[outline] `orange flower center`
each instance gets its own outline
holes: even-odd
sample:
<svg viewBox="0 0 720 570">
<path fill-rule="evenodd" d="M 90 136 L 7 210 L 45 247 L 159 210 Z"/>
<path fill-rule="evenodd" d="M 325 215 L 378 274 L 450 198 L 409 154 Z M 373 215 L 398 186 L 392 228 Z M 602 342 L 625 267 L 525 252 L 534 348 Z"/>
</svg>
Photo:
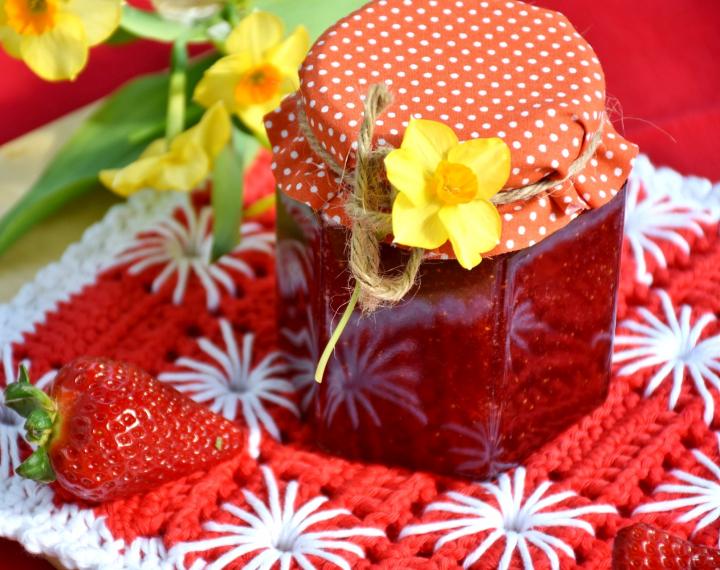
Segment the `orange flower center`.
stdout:
<svg viewBox="0 0 720 570">
<path fill-rule="evenodd" d="M 271 64 L 265 63 L 247 72 L 241 76 L 235 87 L 235 98 L 237 103 L 241 106 L 246 106 L 264 103 L 270 100 L 279 92 L 283 78 L 279 70 Z"/>
<path fill-rule="evenodd" d="M 17 33 L 23 35 L 40 35 L 52 29 L 55 25 L 58 4 L 57 0 L 5 0 L 4 5 L 4 9 L 8 25 Z"/>
<path fill-rule="evenodd" d="M 431 188 L 442 202 L 449 205 L 453 205 L 471 202 L 475 197 L 478 190 L 478 183 L 477 178 L 473 170 L 463 164 L 453 163 L 443 160 L 439 164 L 430 181 Z"/>
</svg>

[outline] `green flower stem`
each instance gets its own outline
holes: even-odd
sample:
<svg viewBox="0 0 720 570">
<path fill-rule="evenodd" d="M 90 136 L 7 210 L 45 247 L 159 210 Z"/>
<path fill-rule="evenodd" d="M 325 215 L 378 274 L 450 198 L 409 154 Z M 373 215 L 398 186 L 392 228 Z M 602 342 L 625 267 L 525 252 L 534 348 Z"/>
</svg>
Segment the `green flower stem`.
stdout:
<svg viewBox="0 0 720 570">
<path fill-rule="evenodd" d="M 168 144 L 179 134 L 184 131 L 185 125 L 188 53 L 187 52 L 187 42 L 183 37 L 174 42 L 172 51 L 171 62 L 171 68 L 169 84 L 167 114 L 166 139 Z"/>
<path fill-rule="evenodd" d="M 315 374 L 315 382 L 322 383 L 326 368 L 337 344 L 350 319 L 359 299 L 360 291 L 360 284 L 356 281 L 352 295 L 348 304 L 341 318 L 339 323 L 327 344 L 319 361 Z"/>
<path fill-rule="evenodd" d="M 213 188 L 211 198 L 214 220 L 212 257 L 213 261 L 231 252 L 239 242 L 240 236 L 240 226 L 243 216 L 244 190 L 244 177 L 246 169 L 257 153 L 257 145 L 254 138 L 233 127 L 231 140 L 226 147 L 215 160 L 212 175 Z"/>
<path fill-rule="evenodd" d="M 232 0 L 226 4 L 223 10 L 225 18 L 232 27 L 236 26 L 242 19 L 242 9 L 245 2 L 236 2 Z"/>
</svg>

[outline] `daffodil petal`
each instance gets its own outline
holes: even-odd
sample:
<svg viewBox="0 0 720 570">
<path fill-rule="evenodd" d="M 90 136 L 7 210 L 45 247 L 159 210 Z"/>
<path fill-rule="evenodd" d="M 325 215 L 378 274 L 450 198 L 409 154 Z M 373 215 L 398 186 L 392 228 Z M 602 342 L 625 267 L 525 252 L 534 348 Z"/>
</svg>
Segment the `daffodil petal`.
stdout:
<svg viewBox="0 0 720 570">
<path fill-rule="evenodd" d="M 281 19 L 273 14 L 257 11 L 249 14 L 237 25 L 227 38 L 226 47 L 229 53 L 248 53 L 252 58 L 254 63 L 259 63 L 267 51 L 281 42 L 284 32 L 284 26 Z"/>
<path fill-rule="evenodd" d="M 56 81 L 75 78 L 85 65 L 88 57 L 88 44 L 83 23 L 78 17 L 64 13 L 58 13 L 55 17 L 55 25 L 51 30 L 39 35 L 27 35 L 22 38 L 20 45 L 20 53 L 22 58 L 33 71 L 42 78 L 49 81 Z"/>
<path fill-rule="evenodd" d="M 213 160 L 228 143 L 231 133 L 231 124 L 229 115 L 222 102 L 218 102 L 205 113 L 198 124 L 177 136 L 173 141 L 171 147 L 172 152 L 176 152 L 189 144 L 194 145 L 199 148 L 207 155 L 208 159 Z"/>
<path fill-rule="evenodd" d="M 427 205 L 431 198 L 428 194 L 427 183 L 428 174 L 416 156 L 407 149 L 402 148 L 391 151 L 384 159 L 385 167 L 388 179 L 393 187 L 399 192 L 405 195 L 415 206 L 420 207 Z"/>
<path fill-rule="evenodd" d="M 91 46 L 98 45 L 112 35 L 119 25 L 121 17 L 121 6 L 122 2 L 119 0 L 68 0 L 65 9 L 81 19 L 84 25 L 88 43 Z"/>
<path fill-rule="evenodd" d="M 462 164 L 472 169 L 476 175 L 478 183 L 478 189 L 477 198 L 489 199 L 503 188 L 510 176 L 511 162 L 510 149 L 502 139 L 496 138 L 488 138 L 486 139 L 476 139 L 463 142 L 450 150 L 447 158 L 449 162 Z"/>
<path fill-rule="evenodd" d="M 402 148 L 412 153 L 428 172 L 434 172 L 438 164 L 454 146 L 458 145 L 458 139 L 453 130 L 445 124 L 429 120 L 411 119 L 403 137 Z"/>
<path fill-rule="evenodd" d="M 448 234 L 446 230 L 438 216 L 440 205 L 436 203 L 428 203 L 421 207 L 417 207 L 404 194 L 398 194 L 393 205 L 392 216 L 393 233 L 395 242 L 403 245 L 428 249 L 435 249 L 445 243 L 448 239 Z"/>
<path fill-rule="evenodd" d="M 267 137 L 264 124 L 264 117 L 270 112 L 277 108 L 282 100 L 282 96 L 277 96 L 267 102 L 262 104 L 249 106 L 244 108 L 238 109 L 237 114 L 245 125 L 266 142 L 267 142 Z"/>
<path fill-rule="evenodd" d="M 210 160 L 201 147 L 191 142 L 180 147 L 172 149 L 170 153 L 160 159 L 162 167 L 154 171 L 148 180 L 148 185 L 156 190 L 165 191 L 169 190 L 176 191 L 190 191 L 195 189 L 208 175 L 211 167 Z"/>
<path fill-rule="evenodd" d="M 298 70 L 306 56 L 310 45 L 310 38 L 307 29 L 300 25 L 292 34 L 281 43 L 273 48 L 268 52 L 267 59 L 287 76 L 292 77 L 296 83 L 295 89 L 299 88 Z"/>
<path fill-rule="evenodd" d="M 105 170 L 101 171 L 99 175 L 100 180 L 107 188 L 120 195 L 126 197 L 144 188 L 150 187 L 149 181 L 155 176 L 158 171 L 162 169 L 162 158 L 157 156 L 151 156 L 146 158 L 141 158 L 125 167 L 121 169 Z"/>
<path fill-rule="evenodd" d="M 489 251 L 496 247 L 499 242 L 501 231 L 501 217 L 495 206 L 485 200 L 476 200 L 468 203 L 442 207 L 438 212 L 438 216 L 447 232 L 458 261 L 464 268 L 471 269 L 478 265 L 482 259 L 481 254 Z"/>
<path fill-rule="evenodd" d="M 224 57 L 219 60 L 206 71 L 196 87 L 194 94 L 194 100 L 201 105 L 208 108 L 217 102 L 222 101 L 227 109 L 231 112 L 235 111 L 238 105 L 235 96 L 235 89 L 241 76 L 252 67 L 252 61 L 248 53 L 242 53 Z"/>
<path fill-rule="evenodd" d="M 159 138 L 161 139 L 157 139 L 148 145 L 139 158 L 149 158 L 161 156 L 167 152 L 167 141 L 163 138 Z"/>
</svg>

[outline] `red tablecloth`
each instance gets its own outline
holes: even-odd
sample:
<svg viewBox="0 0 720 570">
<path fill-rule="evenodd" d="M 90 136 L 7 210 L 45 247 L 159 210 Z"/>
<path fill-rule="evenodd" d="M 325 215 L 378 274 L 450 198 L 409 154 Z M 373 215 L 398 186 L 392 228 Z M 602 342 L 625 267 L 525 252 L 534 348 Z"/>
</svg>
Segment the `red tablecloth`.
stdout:
<svg viewBox="0 0 720 570">
<path fill-rule="evenodd" d="M 605 67 L 609 93 L 622 103 L 614 117 L 627 138 L 640 144 L 642 151 L 650 155 L 655 163 L 668 165 L 685 172 L 720 180 L 720 160 L 717 156 L 720 140 L 720 69 L 717 63 L 720 52 L 720 3 L 715 0 L 615 0 L 538 0 L 538 4 L 563 11 L 594 46 Z M 116 47 L 100 47 L 93 51 L 90 65 L 75 83 L 47 84 L 33 77 L 21 63 L 0 54 L 0 72 L 3 88 L 0 92 L 0 144 L 104 95 L 134 75 L 167 66 L 167 49 L 161 46 L 139 43 Z M 34 570 L 50 568 L 46 563 L 27 557 L 20 548 L 0 539 L 0 568 Z"/>
</svg>

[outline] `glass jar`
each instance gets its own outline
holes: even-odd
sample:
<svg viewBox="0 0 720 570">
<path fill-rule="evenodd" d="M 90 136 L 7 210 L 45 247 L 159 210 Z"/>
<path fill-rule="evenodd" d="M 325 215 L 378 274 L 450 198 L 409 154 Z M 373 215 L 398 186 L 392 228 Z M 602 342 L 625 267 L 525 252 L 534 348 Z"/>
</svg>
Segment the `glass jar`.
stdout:
<svg viewBox="0 0 720 570">
<path fill-rule="evenodd" d="M 519 462 L 603 402 L 608 390 L 625 197 L 622 189 L 637 149 L 615 131 L 605 111 L 605 85 L 601 67 L 591 48 L 562 15 L 517 1 L 484 0 L 471 7 L 461 2 L 375 0 L 340 22 L 318 40 L 300 71 L 302 88 L 266 119 L 274 154 L 274 171 L 279 185 L 278 238 L 279 315 L 282 341 L 317 440 L 324 449 L 353 458 L 480 478 L 493 475 Z M 348 197 L 358 193 L 352 173 L 358 166 L 356 148 L 400 148 L 412 117 L 441 123 L 462 141 L 495 137 L 505 140 L 511 159 L 510 176 L 501 191 L 543 188 L 497 206 L 503 224 L 499 243 L 472 271 L 461 267 L 450 244 L 425 252 L 415 287 L 397 304 L 365 314 L 354 311 L 331 357 L 321 386 L 312 379 L 320 357 L 348 304 L 355 282 L 347 262 L 353 218 L 347 212 Z M 374 136 L 360 136 L 364 105 L 380 82 L 390 94 L 380 110 L 375 109 Z M 383 268 L 390 274 L 407 265 L 408 251 L 392 245 L 393 235 L 387 234 L 379 247 Z M 379 159 L 372 178 L 381 213 L 389 213 L 392 196 Z"/>
<path fill-rule="evenodd" d="M 622 192 L 603 208 L 587 212 L 536 246 L 487 259 L 470 272 L 449 261 L 428 261 L 422 266 L 418 286 L 399 304 L 364 317 L 356 313 L 341 337 L 322 384 L 313 386 L 314 366 L 350 296 L 352 285 L 347 266 L 348 229 L 326 222 L 311 209 L 280 193 L 278 223 L 278 275 L 281 283 L 279 307 L 283 345 L 305 389 L 315 392 L 309 411 L 320 447 L 353 458 L 471 477 L 489 477 L 518 462 L 603 402 L 608 390 L 619 271 L 625 196 Z M 397 267 L 407 255 L 397 247 L 383 246 L 382 257 L 385 268 Z"/>
</svg>

